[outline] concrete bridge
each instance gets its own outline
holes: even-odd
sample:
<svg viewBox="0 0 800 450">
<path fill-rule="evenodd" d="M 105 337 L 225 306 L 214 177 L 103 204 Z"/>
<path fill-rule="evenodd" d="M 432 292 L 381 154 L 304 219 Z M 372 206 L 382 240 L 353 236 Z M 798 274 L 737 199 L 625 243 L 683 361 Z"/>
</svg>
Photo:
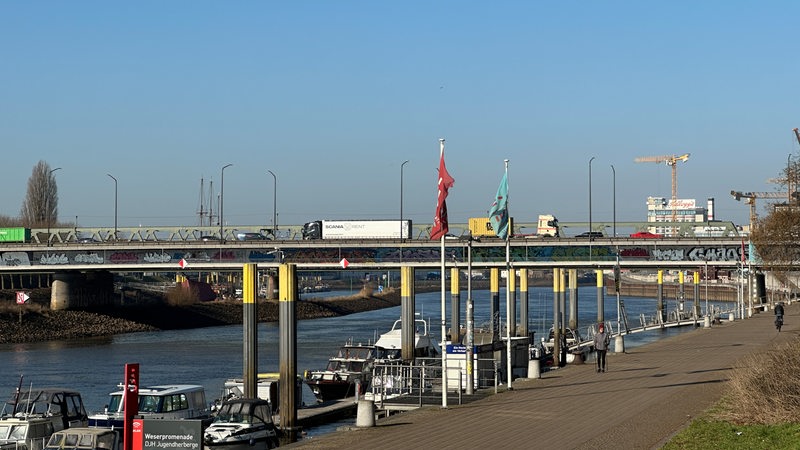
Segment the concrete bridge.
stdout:
<svg viewBox="0 0 800 450">
<path fill-rule="evenodd" d="M 135 240 L 91 239 L 82 242 L 60 241 L 64 233 L 53 229 L 50 242 L 4 243 L 0 246 L 0 285 L 9 277 L 42 275 L 53 278 L 54 296 L 54 305 L 105 304 L 112 295 L 103 293 L 113 280 L 112 273 L 241 273 L 244 264 L 255 264 L 259 270 L 274 272 L 281 263 L 293 263 L 299 271 L 345 270 L 356 271 L 391 271 L 406 267 L 422 270 L 440 270 L 442 250 L 441 242 L 427 239 L 385 240 L 300 240 L 288 239 L 239 241 L 235 240 L 201 239 L 200 232 L 188 235 L 175 229 L 174 239 L 160 240 L 155 232 L 140 234 L 154 239 Z M 594 239 L 517 237 L 509 240 L 510 265 L 516 269 L 538 269 L 567 268 L 609 270 L 614 268 L 655 270 L 662 269 L 705 271 L 709 266 L 734 270 L 750 259 L 749 250 L 740 237 L 694 237 L 647 239 L 608 237 Z M 444 253 L 447 268 L 466 269 L 469 260 L 474 270 L 506 267 L 506 242 L 496 238 L 483 238 L 479 241 L 454 237 L 445 241 Z M 76 289 L 71 286 L 105 285 L 99 291 L 79 296 L 83 300 L 72 302 Z"/>
</svg>

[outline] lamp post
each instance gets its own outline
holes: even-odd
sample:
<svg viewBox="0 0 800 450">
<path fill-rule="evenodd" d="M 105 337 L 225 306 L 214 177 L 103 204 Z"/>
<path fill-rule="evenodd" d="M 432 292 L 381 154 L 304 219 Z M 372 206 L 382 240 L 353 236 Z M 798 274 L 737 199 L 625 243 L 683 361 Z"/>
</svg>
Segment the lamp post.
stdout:
<svg viewBox="0 0 800 450">
<path fill-rule="evenodd" d="M 466 337 L 466 385 L 466 395 L 472 395 L 474 391 L 474 369 L 473 364 L 474 356 L 474 302 L 472 296 L 472 247 L 473 241 L 479 241 L 479 238 L 473 236 L 470 230 L 467 240 L 467 286 Z"/>
<path fill-rule="evenodd" d="M 223 229 L 224 223 L 224 211 L 223 207 L 224 199 L 224 170 L 228 167 L 232 166 L 232 164 L 225 164 L 221 169 L 221 181 L 219 205 L 220 239 L 221 241 L 225 241 Z"/>
<path fill-rule="evenodd" d="M 117 238 L 117 219 L 118 217 L 117 212 L 118 198 L 117 193 L 118 195 L 118 188 L 117 190 L 118 184 L 117 180 L 112 174 L 108 174 L 106 175 L 112 179 L 113 179 L 115 187 L 115 191 L 114 212 L 114 239 L 116 242 Z"/>
<path fill-rule="evenodd" d="M 595 158 L 594 156 L 590 158 L 588 165 L 589 166 L 588 177 L 589 197 L 588 195 L 589 203 L 589 235 L 590 243 L 593 239 L 591 234 L 592 228 L 592 162 Z"/>
<path fill-rule="evenodd" d="M 787 190 L 788 196 L 787 200 L 787 204 L 791 209 L 792 195 L 792 189 L 791 166 L 791 154 L 789 154 L 787 158 Z"/>
<path fill-rule="evenodd" d="M 616 237 L 616 181 L 615 168 L 613 164 L 611 165 L 612 173 L 612 200 L 613 222 L 613 236 Z"/>
<path fill-rule="evenodd" d="M 50 231 L 52 219 L 52 206 L 50 202 L 52 195 L 52 190 L 49 189 L 48 194 L 46 198 L 47 228 L 48 241 L 47 245 L 50 246 L 51 244 L 51 238 Z M 61 169 L 60 167 L 53 169 L 49 172 L 51 176 L 47 181 L 48 183 L 48 187 L 50 187 L 52 176 L 53 173 Z"/>
<path fill-rule="evenodd" d="M 403 240 L 403 193 L 403 171 L 404 167 L 410 160 L 406 160 L 401 164 L 400 171 L 400 239 Z M 399 254 L 402 260 L 402 248 Z M 408 233 L 410 234 L 411 229 Z"/>
<path fill-rule="evenodd" d="M 274 239 L 276 239 L 277 225 L 276 201 L 277 195 L 277 178 L 275 174 L 269 169 L 268 172 L 273 178 L 273 230 L 272 234 Z"/>
<path fill-rule="evenodd" d="M 709 315 L 709 307 L 708 303 L 709 299 L 708 294 L 708 257 L 706 257 L 704 263 L 705 261 L 705 301 L 706 317 L 710 316 Z"/>
</svg>

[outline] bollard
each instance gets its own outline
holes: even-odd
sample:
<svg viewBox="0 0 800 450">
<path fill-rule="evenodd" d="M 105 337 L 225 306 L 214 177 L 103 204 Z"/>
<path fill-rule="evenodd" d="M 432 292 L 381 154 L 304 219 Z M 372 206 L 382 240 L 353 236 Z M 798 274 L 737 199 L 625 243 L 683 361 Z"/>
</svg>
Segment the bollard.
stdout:
<svg viewBox="0 0 800 450">
<path fill-rule="evenodd" d="M 621 335 L 617 335 L 615 338 L 614 345 L 614 349 L 615 353 L 623 353 L 625 352 L 624 343 L 624 337 Z"/>
<path fill-rule="evenodd" d="M 357 427 L 375 427 L 375 408 L 374 401 L 370 400 L 359 400 L 358 402 L 356 424 Z"/>
<path fill-rule="evenodd" d="M 733 313 L 729 313 L 728 317 L 728 321 L 731 322 L 735 321 L 734 320 L 734 315 Z"/>
<path fill-rule="evenodd" d="M 537 379 L 541 378 L 540 363 L 539 359 L 529 360 L 528 369 L 528 379 Z"/>
<path fill-rule="evenodd" d="M 706 315 L 704 318 L 704 328 L 709 328 L 711 327 L 710 316 Z"/>
</svg>

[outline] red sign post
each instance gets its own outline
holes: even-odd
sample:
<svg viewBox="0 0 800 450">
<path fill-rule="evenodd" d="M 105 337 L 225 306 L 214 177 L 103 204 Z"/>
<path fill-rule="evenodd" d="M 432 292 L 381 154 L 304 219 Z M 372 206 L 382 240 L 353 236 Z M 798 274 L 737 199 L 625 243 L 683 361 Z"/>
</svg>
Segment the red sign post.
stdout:
<svg viewBox="0 0 800 450">
<path fill-rule="evenodd" d="M 123 450 L 133 450 L 133 427 L 134 418 L 138 413 L 139 370 L 139 363 L 130 363 L 125 365 L 125 377 L 123 399 L 123 405 L 124 409 L 123 414 L 124 418 L 123 433 Z"/>
</svg>

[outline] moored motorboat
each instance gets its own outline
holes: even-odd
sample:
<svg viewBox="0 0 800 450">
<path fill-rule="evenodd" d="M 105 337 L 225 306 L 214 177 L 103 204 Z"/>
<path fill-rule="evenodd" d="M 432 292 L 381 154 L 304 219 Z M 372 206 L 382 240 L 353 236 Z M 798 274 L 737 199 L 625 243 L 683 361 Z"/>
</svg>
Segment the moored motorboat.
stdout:
<svg viewBox="0 0 800 450">
<path fill-rule="evenodd" d="M 591 349 L 591 345 L 584 345 L 584 342 L 578 330 L 566 327 L 564 333 L 561 337 L 562 349 L 566 354 L 566 363 L 583 362 Z M 551 326 L 547 341 L 542 337 L 542 347 L 544 350 L 544 355 L 552 355 L 555 347 L 554 330 Z"/>
<path fill-rule="evenodd" d="M 435 358 L 441 355 L 441 350 L 437 342 L 429 333 L 429 323 L 423 319 L 419 318 L 415 318 L 414 325 L 414 347 L 413 356 L 416 358 Z M 386 355 L 381 362 L 383 363 L 401 359 L 402 341 L 402 319 L 398 319 L 394 323 L 391 330 L 381 335 L 374 345 L 385 349 Z"/>
<path fill-rule="evenodd" d="M 148 419 L 193 419 L 210 420 L 210 411 L 207 403 L 203 386 L 186 384 L 179 384 L 175 385 L 162 385 L 138 388 L 138 416 Z M 94 413 L 88 417 L 90 427 L 112 428 L 122 430 L 124 423 L 123 389 L 110 393 L 110 399 L 103 412 Z"/>
<path fill-rule="evenodd" d="M 280 403 L 280 373 L 258 373 L 256 383 L 256 397 L 270 402 L 274 414 L 277 413 Z M 216 400 L 212 408 L 218 410 L 223 401 L 231 399 L 245 397 L 244 390 L 244 379 L 240 378 L 228 378 L 223 384 L 222 396 Z M 299 375 L 296 379 L 296 390 L 295 395 L 296 405 L 297 409 L 303 406 L 302 397 L 302 388 L 303 380 Z"/>
<path fill-rule="evenodd" d="M 384 348 L 373 345 L 364 345 L 348 343 L 339 348 L 335 354 L 329 358 L 327 366 L 324 370 L 310 371 L 306 373 L 305 381 L 316 397 L 318 402 L 322 402 L 355 396 L 358 388 L 363 393 L 368 388 L 372 375 L 372 369 L 377 359 L 384 359 L 387 355 Z"/>
<path fill-rule="evenodd" d="M 213 421 L 205 430 L 203 439 L 204 449 L 227 450 L 252 450 L 277 448 L 279 444 L 278 431 L 272 419 L 271 408 L 269 401 L 257 398 L 237 398 L 223 401 Z"/>
<path fill-rule="evenodd" d="M 77 391 L 59 388 L 30 389 L 23 392 L 19 387 L 10 400 L 5 403 L 0 414 L 0 449 L 5 450 L 13 449 L 18 450 L 41 450 L 54 432 L 73 427 L 87 426 L 87 415 L 80 395 Z"/>
<path fill-rule="evenodd" d="M 43 450 L 120 450 L 122 446 L 120 437 L 117 431 L 103 428 L 78 427 L 59 431 L 53 434 L 47 442 Z"/>
</svg>

